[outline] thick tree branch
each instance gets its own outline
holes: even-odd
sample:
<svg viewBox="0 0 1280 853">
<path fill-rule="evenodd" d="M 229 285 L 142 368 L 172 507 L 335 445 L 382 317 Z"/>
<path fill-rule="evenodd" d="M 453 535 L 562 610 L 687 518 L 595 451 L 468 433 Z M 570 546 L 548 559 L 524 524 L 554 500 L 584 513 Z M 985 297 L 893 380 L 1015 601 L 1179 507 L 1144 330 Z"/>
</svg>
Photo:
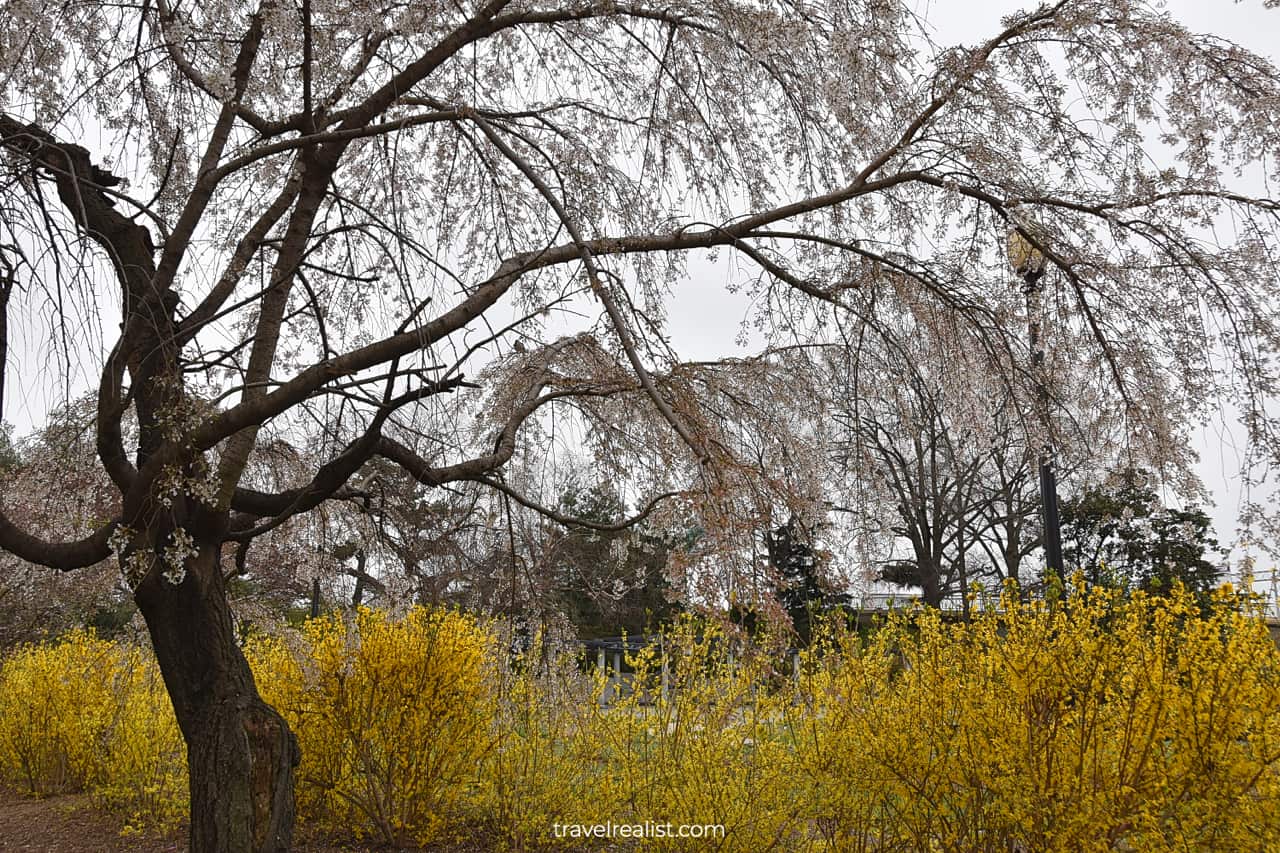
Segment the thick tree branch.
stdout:
<svg viewBox="0 0 1280 853">
<path fill-rule="evenodd" d="M 110 538 L 118 523 L 113 521 L 99 527 L 92 533 L 82 539 L 70 542 L 54 542 L 31 535 L 15 526 L 4 513 L 0 511 L 0 547 L 25 561 L 63 571 L 70 571 L 96 564 L 111 556 Z"/>
<path fill-rule="evenodd" d="M 296 515 L 310 510 L 335 496 L 349 480 L 378 450 L 382 429 L 392 414 L 404 406 L 439 394 L 450 393 L 461 387 L 477 387 L 458 376 L 440 383 L 428 383 L 387 400 L 377 411 L 367 428 L 339 454 L 319 468 L 310 482 L 299 488 L 276 494 L 237 489 L 230 503 L 233 509 L 264 516 L 271 516 L 269 520 L 245 530 L 237 530 L 231 538 L 246 541 L 269 531 Z"/>
<path fill-rule="evenodd" d="M 250 25 L 241 42 L 231 75 L 233 91 L 224 101 L 197 169 L 197 180 L 166 243 L 156 270 L 159 287 L 169 287 L 190 245 L 191 239 L 216 191 L 220 177 L 217 167 L 228 141 L 239 106 L 244 96 L 263 35 L 263 8 L 250 18 Z"/>
<path fill-rule="evenodd" d="M 602 279 L 601 273 L 578 225 L 552 190 L 525 159 L 517 153 L 488 120 L 473 110 L 467 110 L 464 115 L 478 126 L 492 144 L 532 183 L 570 235 L 578 249 L 587 272 L 593 293 L 604 307 L 625 354 L 648 396 L 662 415 L 704 465 L 709 459 L 709 454 L 659 392 L 648 369 L 642 362 L 633 336 L 607 285 Z"/>
<path fill-rule="evenodd" d="M 716 228 L 601 238 L 557 245 L 546 249 L 514 256 L 501 264 L 493 276 L 476 286 L 462 302 L 430 321 L 308 368 L 269 392 L 225 410 L 198 429 L 192 437 L 198 448 L 209 448 L 238 431 L 269 420 L 311 396 L 328 383 L 423 349 L 468 325 L 495 304 L 522 275 L 535 270 L 581 261 L 583 249 L 595 256 L 690 250 L 732 245 L 769 223 L 790 216 L 791 204 Z M 860 187 L 818 197 L 814 207 L 830 206 L 909 181 L 915 173 L 905 173 L 865 183 Z"/>
</svg>

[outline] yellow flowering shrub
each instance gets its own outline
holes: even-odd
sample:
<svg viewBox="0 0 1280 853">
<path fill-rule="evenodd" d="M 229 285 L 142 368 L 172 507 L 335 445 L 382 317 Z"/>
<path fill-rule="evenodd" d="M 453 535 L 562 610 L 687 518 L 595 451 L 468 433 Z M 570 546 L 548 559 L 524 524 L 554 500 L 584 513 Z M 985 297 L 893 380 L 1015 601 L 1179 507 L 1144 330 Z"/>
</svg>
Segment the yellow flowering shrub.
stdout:
<svg viewBox="0 0 1280 853">
<path fill-rule="evenodd" d="M 820 788 L 831 841 L 839 849 L 981 849 L 1102 850 L 1273 849 L 1280 845 L 1280 656 L 1262 621 L 1237 611 L 1229 594 L 1223 592 L 1206 618 L 1189 595 L 1122 600 L 1116 590 L 1078 590 L 1059 606 L 1005 601 L 1005 613 L 966 624 L 945 624 L 934 611 L 894 621 L 863 648 L 822 659 L 814 683 L 811 733 L 801 748 Z"/>
<path fill-rule="evenodd" d="M 712 824 L 724 827 L 725 839 L 716 841 L 717 850 L 750 851 L 777 849 L 795 835 L 796 759 L 787 735 L 785 710 L 789 707 L 790 693 L 772 688 L 776 657 L 725 634 L 721 626 L 685 619 L 665 637 L 668 691 L 663 696 L 660 658 L 653 647 L 633 657 L 634 682 L 648 688 L 631 692 L 609 708 L 601 724 L 613 737 L 619 756 L 615 778 L 624 791 L 626 807 L 613 819 L 679 825 Z M 707 840 L 660 838 L 647 842 L 653 849 L 706 849 Z"/>
<path fill-rule="evenodd" d="M 1078 589 L 1058 603 L 1005 601 L 1003 611 L 966 624 L 945 621 L 935 610 L 899 614 L 866 638 L 836 623 L 825 627 L 794 680 L 787 665 L 765 652 L 741 650 L 730 665 L 729 639 L 715 626 L 686 620 L 665 637 L 666 678 L 657 648 L 630 657 L 632 691 L 602 704 L 605 680 L 576 675 L 570 665 L 510 674 L 499 694 L 499 740 L 483 774 L 479 809 L 516 850 L 574 838 L 551 833 L 557 823 L 720 824 L 726 828 L 719 850 L 1100 850 L 1273 849 L 1280 844 L 1280 657 L 1263 623 L 1222 592 L 1206 616 L 1191 596 L 1122 599 L 1116 591 Z M 707 849 L 707 840 L 648 838 L 637 849 Z"/>
<path fill-rule="evenodd" d="M 86 790 L 97 803 L 121 815 L 131 828 L 171 829 L 185 815 L 187 803 L 186 751 L 154 659 L 141 649 L 99 639 L 88 631 L 76 631 L 50 643 L 24 646 L 9 655 L 0 669 L 0 777 L 8 784 L 33 795 Z"/>
<path fill-rule="evenodd" d="M 543 659 L 516 657 L 497 670 L 494 749 L 486 756 L 475 805 L 476 814 L 487 820 L 514 849 L 538 848 L 545 841 L 554 824 L 571 821 L 587 823 L 606 820 L 623 808 L 626 799 L 611 777 L 619 765 L 614 734 L 603 723 L 602 703 L 610 689 L 609 680 L 598 673 L 583 674 L 574 656 L 562 654 Z M 540 636 L 532 645 L 541 646 Z"/>
<path fill-rule="evenodd" d="M 724 837 L 610 839 L 613 849 L 758 851 L 1079 850 L 1280 850 L 1280 655 L 1264 623 L 1227 589 L 1208 606 L 1180 592 L 1162 599 L 1078 586 L 1049 602 L 1004 601 L 1002 610 L 962 624 L 920 608 L 865 633 L 836 622 L 822 627 L 795 674 L 785 657 L 705 620 L 683 619 L 667 631 L 661 644 L 628 657 L 628 689 L 620 690 L 574 654 L 513 660 L 485 627 L 458 612 L 414 610 L 399 619 L 372 609 L 310 621 L 302 630 L 253 640 L 246 649 L 264 696 L 286 715 L 304 750 L 296 787 L 300 823 L 340 834 L 428 842 L 465 827 L 506 850 L 591 846 L 591 841 L 561 830 L 570 825 L 722 825 Z M 141 650 L 76 632 L 57 642 L 16 650 L 0 669 L 0 772 L 6 782 L 36 794 L 81 789 L 137 824 L 173 824 L 185 804 L 182 746 L 153 663 Z"/>
<path fill-rule="evenodd" d="M 112 715 L 115 702 L 110 692 L 114 661 L 114 646 L 88 632 L 78 631 L 55 643 L 23 646 L 9 656 L 0 671 L 0 746 L 4 775 L 7 781 L 33 794 L 43 794 L 85 790 L 99 747 Z"/>
<path fill-rule="evenodd" d="M 186 761 L 187 751 L 158 667 L 148 650 L 116 642 L 111 687 L 114 700 L 109 728 L 101 741 L 90 779 L 90 791 L 95 801 L 127 819 L 126 829 L 170 831 L 187 817 L 189 789 Z"/>
<path fill-rule="evenodd" d="M 570 656 L 557 656 L 546 662 L 517 661 L 515 669 L 508 665 L 495 668 L 497 701 L 493 726 L 493 745 L 484 760 L 472 807 L 474 817 L 488 824 L 515 849 L 541 846 L 555 822 L 609 816 L 622 806 L 617 790 L 606 782 L 613 760 L 609 735 L 600 723 L 600 701 L 608 683 L 601 677 L 584 677 Z"/>
<path fill-rule="evenodd" d="M 296 787 L 298 812 L 310 823 L 332 831 L 373 835 L 390 844 L 409 836 L 423 843 L 440 836 L 446 819 L 457 816 L 480 759 L 490 746 L 490 686 L 485 672 L 492 638 L 471 618 L 456 612 L 414 609 L 400 619 L 364 607 L 353 614 L 337 614 L 309 621 L 298 636 L 254 641 L 247 650 L 263 696 L 283 714 L 298 737 L 302 753 Z"/>
<path fill-rule="evenodd" d="M 581 673 L 572 656 L 506 673 L 499 698 L 496 747 L 487 757 L 475 811 L 514 849 L 538 848 L 556 840 L 580 846 L 582 841 L 562 832 L 568 824 L 716 824 L 724 827 L 724 839 L 649 837 L 642 842 L 644 850 L 715 849 L 730 851 L 786 850 L 797 829 L 796 756 L 790 746 L 785 709 L 790 695 L 768 688 L 774 674 L 771 656 L 744 648 L 730 664 L 730 639 L 717 624 L 685 618 L 665 637 L 666 676 L 658 649 L 653 646 L 627 658 L 630 689 L 617 691 L 601 672 Z"/>
</svg>

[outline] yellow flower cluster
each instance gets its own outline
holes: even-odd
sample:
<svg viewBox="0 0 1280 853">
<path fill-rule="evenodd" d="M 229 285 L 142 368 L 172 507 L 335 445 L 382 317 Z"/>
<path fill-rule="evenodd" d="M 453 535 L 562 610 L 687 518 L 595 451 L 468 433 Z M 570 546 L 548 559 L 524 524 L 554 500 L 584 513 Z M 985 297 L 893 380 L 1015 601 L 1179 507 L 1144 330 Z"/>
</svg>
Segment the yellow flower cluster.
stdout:
<svg viewBox="0 0 1280 853">
<path fill-rule="evenodd" d="M 600 672 L 585 680 L 566 660 L 521 668 L 499 692 L 496 744 L 480 783 L 477 809 L 514 849 L 534 848 L 553 840 L 555 825 L 645 824 L 680 825 L 719 825 L 725 832 L 712 849 L 750 851 L 779 849 L 804 808 L 807 786 L 799 775 L 792 716 L 793 689 L 779 689 L 771 658 L 762 654 L 730 654 L 733 644 L 718 625 L 686 619 L 665 635 L 662 649 L 653 646 L 629 658 L 628 689 L 621 690 Z M 643 849 L 706 849 L 709 842 L 650 837 L 643 842 Z"/>
<path fill-rule="evenodd" d="M 491 691 L 486 661 L 490 659 L 490 638 L 470 617 L 451 611 L 412 610 L 401 619 L 390 618 L 385 612 L 363 608 L 352 614 L 337 614 L 309 621 L 296 636 L 254 640 L 246 650 L 264 698 L 284 715 L 298 738 L 303 757 L 296 780 L 297 814 L 309 825 L 344 834 L 373 835 L 388 845 L 409 836 L 424 844 L 440 835 L 445 819 L 460 817 L 461 802 L 491 739 Z"/>
<path fill-rule="evenodd" d="M 0 780 L 35 795 L 84 790 L 100 806 L 122 815 L 126 830 L 172 827 L 185 815 L 187 802 L 186 751 L 158 670 L 148 652 L 134 646 L 102 640 L 85 631 L 75 631 L 49 644 L 22 646 L 7 657 L 0 672 Z"/>
<path fill-rule="evenodd" d="M 1006 599 L 1002 610 L 962 624 L 925 610 L 899 615 L 869 633 L 827 624 L 798 667 L 707 622 L 685 619 L 666 632 L 662 644 L 630 657 L 626 690 L 571 657 L 534 654 L 513 661 L 487 628 L 457 612 L 415 610 L 398 620 L 371 609 L 310 621 L 300 632 L 252 641 L 246 649 L 265 698 L 285 714 L 304 749 L 297 790 L 300 821 L 336 832 L 426 842 L 469 828 L 514 851 L 583 841 L 553 831 L 566 825 L 723 826 L 718 850 L 1280 850 L 1280 655 L 1263 622 L 1225 589 L 1208 608 L 1180 592 L 1162 599 L 1077 587 L 1049 603 Z M 185 785 L 165 775 L 182 749 L 153 669 L 139 652 L 76 633 L 54 645 L 23 648 L 7 661 L 0 677 L 0 762 L 5 778 L 37 792 L 80 786 L 155 823 L 173 816 Z M 665 836 L 632 843 L 645 850 L 708 849 L 708 841 Z"/>
<path fill-rule="evenodd" d="M 856 654 L 812 656 L 804 683 L 811 726 L 797 751 L 814 775 L 814 786 L 834 849 L 1267 850 L 1280 848 L 1280 658 L 1263 622 L 1240 611 L 1228 589 L 1219 594 L 1207 616 L 1189 595 L 1124 600 L 1116 590 L 1077 590 L 1058 605 L 1006 602 L 1006 613 L 967 624 L 944 624 L 935 612 L 895 621 Z"/>
<path fill-rule="evenodd" d="M 1079 587 L 1059 603 L 1004 601 L 1003 611 L 968 623 L 946 623 L 935 610 L 900 615 L 867 636 L 828 624 L 794 678 L 788 667 L 764 654 L 740 654 L 728 665 L 730 642 L 714 629 L 685 624 L 666 638 L 667 675 L 654 649 L 635 658 L 637 691 L 603 709 L 598 702 L 561 702 L 547 679 L 524 680 L 498 707 L 508 718 L 485 783 L 491 788 L 485 810 L 517 848 L 548 839 L 546 827 L 556 822 L 713 823 L 726 827 L 722 850 L 1280 850 L 1280 656 L 1264 624 L 1225 589 L 1207 613 L 1185 593 L 1158 599 Z M 706 843 L 652 838 L 645 849 L 700 849 Z"/>
</svg>

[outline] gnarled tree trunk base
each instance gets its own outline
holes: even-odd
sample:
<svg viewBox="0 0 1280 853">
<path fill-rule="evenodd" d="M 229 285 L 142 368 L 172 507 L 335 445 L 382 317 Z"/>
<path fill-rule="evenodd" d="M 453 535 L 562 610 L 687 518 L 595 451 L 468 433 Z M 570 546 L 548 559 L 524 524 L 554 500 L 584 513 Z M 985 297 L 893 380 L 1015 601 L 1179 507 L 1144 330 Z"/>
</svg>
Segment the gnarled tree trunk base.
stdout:
<svg viewBox="0 0 1280 853">
<path fill-rule="evenodd" d="M 256 697 L 237 696 L 222 700 L 213 710 L 206 734 L 198 736 L 188 747 L 191 805 L 191 852 L 201 853 L 287 853 L 291 846 L 294 817 L 293 770 L 299 757 L 295 738 L 280 715 Z"/>
<path fill-rule="evenodd" d="M 153 647 L 187 747 L 190 782 L 190 853 L 286 853 L 291 847 L 294 818 L 294 769 L 300 757 L 297 743 L 285 720 L 260 698 L 250 668 L 236 640 L 215 544 L 204 544 L 185 564 L 185 574 L 175 582 L 152 570 L 135 591 L 135 598 L 147 622 Z"/>
</svg>

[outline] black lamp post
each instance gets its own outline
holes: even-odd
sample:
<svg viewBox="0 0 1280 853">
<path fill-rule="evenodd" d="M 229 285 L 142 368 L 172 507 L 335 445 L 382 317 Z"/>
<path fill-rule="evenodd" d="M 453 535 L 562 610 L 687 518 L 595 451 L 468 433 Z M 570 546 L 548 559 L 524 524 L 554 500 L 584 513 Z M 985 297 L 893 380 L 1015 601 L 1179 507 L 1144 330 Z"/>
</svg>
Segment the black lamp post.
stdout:
<svg viewBox="0 0 1280 853">
<path fill-rule="evenodd" d="M 1027 301 L 1029 344 L 1032 356 L 1032 369 L 1036 386 L 1045 437 L 1039 456 L 1039 480 L 1041 496 L 1045 554 L 1048 568 L 1060 577 L 1063 573 L 1060 526 L 1058 510 L 1056 482 L 1051 441 L 1049 396 L 1044 367 L 1045 356 L 1041 339 L 1039 312 L 1040 286 L 1048 260 L 1020 231 L 1012 230 L 1009 235 L 1007 247 L 1009 263 L 1023 281 L 1023 291 Z"/>
</svg>

